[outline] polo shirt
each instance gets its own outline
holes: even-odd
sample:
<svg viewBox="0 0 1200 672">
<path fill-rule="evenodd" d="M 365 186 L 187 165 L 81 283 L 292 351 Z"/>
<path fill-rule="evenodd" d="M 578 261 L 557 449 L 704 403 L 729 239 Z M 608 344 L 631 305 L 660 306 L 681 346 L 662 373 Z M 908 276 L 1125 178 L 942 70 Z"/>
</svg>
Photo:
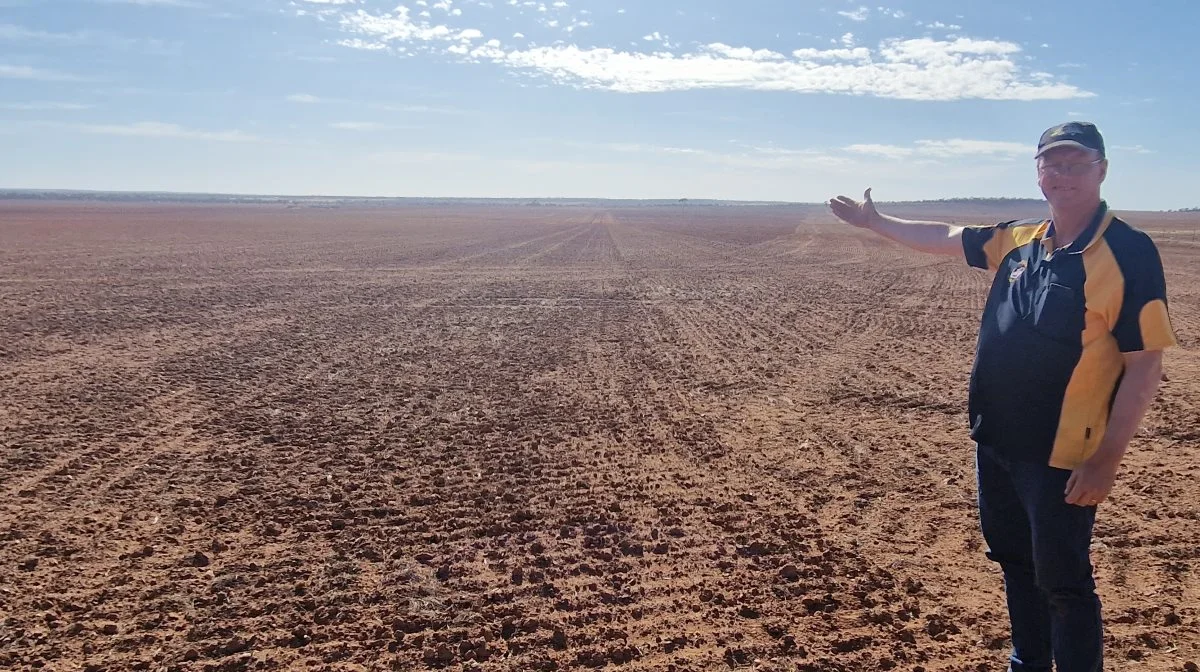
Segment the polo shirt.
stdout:
<svg viewBox="0 0 1200 672">
<path fill-rule="evenodd" d="M 961 237 L 967 263 L 996 272 L 983 313 L 969 389 L 969 420 L 972 439 L 1012 459 L 1044 463 L 1071 470 L 1095 453 L 1104 434 L 1124 367 L 1123 353 L 1162 349 L 1176 344 L 1168 314 L 1163 267 L 1156 247 L 1150 237 L 1118 218 L 1102 202 L 1092 222 L 1068 248 L 1054 249 L 1052 220 L 1027 220 L 1004 222 L 994 226 L 965 228 Z"/>
</svg>

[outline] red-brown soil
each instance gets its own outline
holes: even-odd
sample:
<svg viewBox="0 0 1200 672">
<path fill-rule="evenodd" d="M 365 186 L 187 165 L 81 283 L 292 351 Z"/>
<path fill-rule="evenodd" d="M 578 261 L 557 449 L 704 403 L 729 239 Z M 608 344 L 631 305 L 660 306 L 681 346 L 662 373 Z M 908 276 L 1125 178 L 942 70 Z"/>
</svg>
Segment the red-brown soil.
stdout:
<svg viewBox="0 0 1200 672">
<path fill-rule="evenodd" d="M 924 256 L 832 222 L 814 209 L 713 207 L 588 210 L 555 207 L 292 209 L 270 206 L 89 205 L 0 202 L 0 668 L 8 670 L 541 670 L 595 668 L 684 671 L 738 668 L 834 672 L 1002 670 L 1008 644 L 999 572 L 983 556 L 974 502 L 972 450 L 965 428 L 965 387 L 988 277 L 956 260 Z M 1094 547 L 1112 670 L 1180 671 L 1200 665 L 1200 231 L 1194 216 L 1130 216 L 1156 238 L 1166 263 L 1173 320 L 1182 346 L 1166 354 L 1167 379 L 1128 457 L 1112 499 L 1101 508 Z"/>
</svg>

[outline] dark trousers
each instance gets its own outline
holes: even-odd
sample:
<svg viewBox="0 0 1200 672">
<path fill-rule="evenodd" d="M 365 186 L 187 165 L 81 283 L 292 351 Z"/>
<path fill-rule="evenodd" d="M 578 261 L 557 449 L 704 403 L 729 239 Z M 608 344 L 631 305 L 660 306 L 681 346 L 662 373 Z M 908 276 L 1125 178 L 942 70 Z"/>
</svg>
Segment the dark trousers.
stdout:
<svg viewBox="0 0 1200 672">
<path fill-rule="evenodd" d="M 1065 486 L 1071 472 L 1042 464 L 1009 460 L 988 447 L 979 446 L 976 453 L 980 519 L 989 559 L 1001 564 L 1012 631 L 1013 649 L 1010 660 L 1010 672 L 1101 672 L 1103 668 L 1103 637 L 1099 598 L 1096 594 L 1089 551 L 1096 509 L 1065 503 Z"/>
</svg>

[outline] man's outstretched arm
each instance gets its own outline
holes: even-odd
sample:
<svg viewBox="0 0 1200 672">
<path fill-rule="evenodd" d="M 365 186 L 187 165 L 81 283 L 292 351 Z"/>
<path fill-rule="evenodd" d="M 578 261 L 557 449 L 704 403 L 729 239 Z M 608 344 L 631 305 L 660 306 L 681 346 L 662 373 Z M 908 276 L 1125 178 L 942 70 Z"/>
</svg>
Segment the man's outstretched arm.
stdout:
<svg viewBox="0 0 1200 672">
<path fill-rule="evenodd" d="M 863 203 L 842 195 L 830 200 L 829 205 L 834 215 L 853 226 L 868 229 L 915 250 L 936 254 L 954 256 L 963 256 L 962 232 L 964 228 L 939 222 L 905 220 L 880 214 L 876 209 L 871 198 L 871 188 L 865 190 Z"/>
</svg>

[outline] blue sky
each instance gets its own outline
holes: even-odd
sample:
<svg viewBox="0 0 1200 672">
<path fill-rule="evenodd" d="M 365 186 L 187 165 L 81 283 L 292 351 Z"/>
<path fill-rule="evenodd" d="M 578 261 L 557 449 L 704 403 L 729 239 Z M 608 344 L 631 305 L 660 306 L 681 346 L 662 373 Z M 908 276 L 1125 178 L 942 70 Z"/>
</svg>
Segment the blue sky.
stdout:
<svg viewBox="0 0 1200 672">
<path fill-rule="evenodd" d="M 1092 119 L 1107 137 L 1111 165 L 1105 196 L 1119 209 L 1164 209 L 1200 206 L 1200 171 L 1196 65 L 1200 52 L 1191 30 L 1200 18 L 1200 3 L 1181 0 L 1150 3 L 1104 0 L 1089 3 L 890 1 L 886 6 L 853 1 L 671 0 L 604 2 L 595 0 L 0 0 L 0 187 L 352 195 L 771 199 L 813 202 L 873 186 L 878 200 L 987 196 L 1039 197 L 1031 156 L 1040 131 L 1063 120 Z"/>
</svg>

